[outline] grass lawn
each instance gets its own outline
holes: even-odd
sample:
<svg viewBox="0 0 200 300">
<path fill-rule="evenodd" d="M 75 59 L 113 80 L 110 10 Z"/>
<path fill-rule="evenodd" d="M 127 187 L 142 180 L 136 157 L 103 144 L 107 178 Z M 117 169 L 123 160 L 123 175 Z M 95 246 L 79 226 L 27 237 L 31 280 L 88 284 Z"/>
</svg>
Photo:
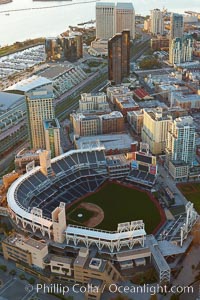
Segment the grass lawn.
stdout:
<svg viewBox="0 0 200 300">
<path fill-rule="evenodd" d="M 136 190 L 123 186 L 113 183 L 108 183 L 102 187 L 99 191 L 95 193 L 90 195 L 80 202 L 86 202 L 93 203 L 97 205 L 103 209 L 104 213 L 104 219 L 96 228 L 112 231 L 117 230 L 118 223 L 120 223 L 138 220 L 143 220 L 145 224 L 145 228 L 147 233 L 151 233 L 160 222 L 161 218 L 160 214 L 156 206 L 145 192 Z M 81 203 L 79 202 L 72 206 L 68 211 L 68 215 Z"/>
<path fill-rule="evenodd" d="M 185 206 L 183 205 L 177 205 L 179 206 L 170 207 L 169 209 L 171 213 L 175 216 L 182 214 L 186 213 L 185 212 Z"/>
<path fill-rule="evenodd" d="M 184 195 L 188 201 L 192 202 L 193 204 L 194 202 L 194 207 L 196 211 L 200 214 L 200 191 L 196 192 L 190 194 L 186 194 Z"/>
<path fill-rule="evenodd" d="M 79 207 L 75 208 L 67 214 L 67 220 L 70 221 L 75 222 L 80 225 L 85 222 L 89 220 L 94 214 L 95 213 L 84 208 L 77 208 Z"/>
<path fill-rule="evenodd" d="M 194 203 L 194 207 L 199 214 L 200 214 L 200 183 L 189 183 L 185 184 L 179 184 L 178 187 L 179 189 L 186 198 L 189 201 L 193 203 Z"/>
</svg>

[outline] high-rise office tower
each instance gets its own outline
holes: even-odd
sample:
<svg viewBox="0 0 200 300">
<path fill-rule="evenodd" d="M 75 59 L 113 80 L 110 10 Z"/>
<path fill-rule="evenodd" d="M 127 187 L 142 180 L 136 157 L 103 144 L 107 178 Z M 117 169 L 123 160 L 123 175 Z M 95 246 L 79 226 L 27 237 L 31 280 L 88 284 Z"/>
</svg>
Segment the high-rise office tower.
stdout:
<svg viewBox="0 0 200 300">
<path fill-rule="evenodd" d="M 36 150 L 39 149 L 44 149 L 46 148 L 43 122 L 44 120 L 53 119 L 55 118 L 54 111 L 54 107 L 53 102 L 54 98 L 52 82 L 51 82 L 41 87 L 39 91 L 35 90 L 28 92 L 26 96 L 27 110 L 28 124 L 30 141 L 31 143 L 31 147 Z"/>
<path fill-rule="evenodd" d="M 142 141 L 149 144 L 149 148 L 152 153 L 156 155 L 161 154 L 165 151 L 167 135 L 169 123 L 171 116 L 169 116 L 167 111 L 162 111 L 164 110 L 160 107 L 156 107 L 158 108 L 148 109 L 144 109 L 143 122 L 142 135 Z"/>
<path fill-rule="evenodd" d="M 124 30 L 130 30 L 130 38 L 133 39 L 135 38 L 135 13 L 133 5 L 131 2 L 125 3 L 118 3 L 115 5 L 114 3 L 98 2 L 96 4 L 96 39 L 108 39 L 113 37 L 116 33 L 120 33 Z"/>
<path fill-rule="evenodd" d="M 50 150 L 51 152 L 51 158 L 56 157 L 54 156 L 59 156 L 62 152 L 60 138 L 60 125 L 57 119 L 55 118 L 56 119 L 47 120 L 43 121 L 44 130 L 45 138 L 45 146 L 46 150 Z"/>
<path fill-rule="evenodd" d="M 166 149 L 167 162 L 171 161 L 183 161 L 189 165 L 192 166 L 194 160 L 195 154 L 195 127 L 192 116 L 186 116 L 184 117 L 178 118 L 170 122 L 169 127 L 167 142 Z"/>
<path fill-rule="evenodd" d="M 172 65 L 177 64 L 179 64 L 192 61 L 193 49 L 193 37 L 190 35 L 185 35 L 181 38 L 174 38 L 171 42 L 169 52 L 169 61 Z"/>
<path fill-rule="evenodd" d="M 114 83 L 115 84 L 120 84 L 125 77 L 129 76 L 130 70 L 130 31 L 127 30 L 117 34 L 110 39 L 109 38 L 108 45 L 108 79 Z"/>
<path fill-rule="evenodd" d="M 151 11 L 151 33 L 154 35 L 160 34 L 163 35 L 164 31 L 164 20 L 162 11 L 159 10 L 161 9 L 155 9 Z"/>
<path fill-rule="evenodd" d="M 169 62 L 172 64 L 178 64 L 186 62 L 192 61 L 193 45 L 193 40 L 192 36 L 185 34 L 186 35 L 183 34 L 184 30 L 184 28 L 183 15 L 172 13 L 170 18 L 171 22 L 170 40 L 169 53 Z"/>
<path fill-rule="evenodd" d="M 76 58 L 78 59 L 83 57 L 83 38 L 82 33 L 81 33 L 77 31 L 73 31 L 69 33 L 69 37 L 75 38 L 74 39 L 76 42 Z"/>
<path fill-rule="evenodd" d="M 170 19 L 170 40 L 174 39 L 175 38 L 182 38 L 184 29 L 183 15 L 175 13 L 172 13 Z"/>
<path fill-rule="evenodd" d="M 50 38 L 46 38 L 45 43 L 45 47 L 46 59 L 49 60 L 55 61 L 56 60 L 62 60 L 75 61 L 83 56 L 83 47 L 82 34 L 78 32 L 71 32 L 69 36 L 64 37 Z"/>
<path fill-rule="evenodd" d="M 112 37 L 114 35 L 115 31 L 115 4 L 113 3 L 97 2 L 96 5 L 96 38 L 99 39 L 108 39 Z"/>
<path fill-rule="evenodd" d="M 124 30 L 130 30 L 130 38 L 133 39 L 135 38 L 135 13 L 133 5 L 130 1 L 130 3 L 125 3 L 121 2 L 123 3 L 117 3 L 115 9 L 115 33 L 120 33 Z"/>
</svg>

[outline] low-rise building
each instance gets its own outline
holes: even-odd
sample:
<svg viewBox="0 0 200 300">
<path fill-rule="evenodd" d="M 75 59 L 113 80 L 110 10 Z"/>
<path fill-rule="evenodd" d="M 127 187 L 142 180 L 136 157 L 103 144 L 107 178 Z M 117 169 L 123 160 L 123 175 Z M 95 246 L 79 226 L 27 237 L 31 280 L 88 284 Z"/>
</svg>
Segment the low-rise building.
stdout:
<svg viewBox="0 0 200 300">
<path fill-rule="evenodd" d="M 79 113 L 75 113 L 71 114 L 71 120 L 73 125 L 74 135 L 81 136 L 85 136 L 103 134 L 122 132 L 124 131 L 124 119 L 122 113 L 121 113 L 117 111 L 114 111 L 109 114 L 99 115 L 86 115 Z"/>
<path fill-rule="evenodd" d="M 189 174 L 189 165 L 183 161 L 179 161 L 175 160 L 176 161 L 170 161 L 169 164 L 169 173 L 175 181 L 179 181 L 186 180 L 188 178 Z"/>
<path fill-rule="evenodd" d="M 85 93 L 81 94 L 81 98 L 79 101 L 79 109 L 78 111 L 85 114 L 93 113 L 94 114 L 109 112 L 111 111 L 109 107 L 109 105 L 107 101 L 107 97 L 105 93 L 100 93 Z"/>
<path fill-rule="evenodd" d="M 176 105 L 186 110 L 199 110 L 200 108 L 200 95 L 196 94 L 189 94 L 175 93 L 174 96 L 174 101 Z"/>
<path fill-rule="evenodd" d="M 91 45 L 88 51 L 89 54 L 95 56 L 100 57 L 98 56 L 103 57 L 107 57 L 108 55 L 108 40 L 106 39 L 99 39 L 94 41 L 93 42 L 92 40 Z"/>
<path fill-rule="evenodd" d="M 22 172 L 22 173 L 26 171 L 26 165 L 32 162 L 34 162 L 35 167 L 36 166 L 39 166 L 39 151 L 35 151 L 26 149 L 22 149 L 21 151 L 16 154 L 14 164 L 15 162 L 15 169 L 18 171 Z"/>
<path fill-rule="evenodd" d="M 55 255 L 48 254 L 44 259 L 45 264 L 48 265 L 49 265 L 50 269 L 53 274 L 57 274 L 65 276 L 72 276 L 73 268 L 73 259 L 74 258 Z"/>
<path fill-rule="evenodd" d="M 13 171 L 12 172 L 5 175 L 4 175 L 2 179 L 3 179 L 3 184 L 6 189 L 19 177 L 19 174 L 17 172 Z"/>
<path fill-rule="evenodd" d="M 169 84 L 162 83 L 164 84 L 161 84 L 156 87 L 156 90 L 159 94 L 160 92 L 160 97 L 162 97 L 165 101 L 169 101 L 172 106 L 174 103 L 174 94 L 176 93 L 180 93 L 181 95 L 184 91 L 184 93 L 188 93 L 190 89 L 183 84 Z"/>
<path fill-rule="evenodd" d="M 127 96 L 119 96 L 115 97 L 115 104 L 122 113 L 124 115 L 126 115 L 128 111 L 132 111 L 139 110 L 139 106 L 135 100 L 134 100 L 132 96 L 125 95 Z"/>
<path fill-rule="evenodd" d="M 117 111 L 113 111 L 113 112 L 109 114 L 103 115 L 100 117 L 102 125 L 102 134 L 116 133 L 119 132 L 119 133 L 124 131 L 124 119 L 122 113 Z"/>
<path fill-rule="evenodd" d="M 81 113 L 74 113 L 70 115 L 70 116 L 73 127 L 74 135 L 81 136 L 88 136 L 97 135 L 101 133 L 101 127 L 100 120 L 99 116 L 95 115 L 93 115 L 87 116 Z"/>
<path fill-rule="evenodd" d="M 26 238 L 25 236 L 18 234 L 13 234 L 5 239 L 2 243 L 3 254 L 5 259 L 9 259 L 13 260 L 17 262 L 21 262 L 21 261 L 29 265 L 29 266 L 33 266 L 37 267 L 41 269 L 44 269 L 45 267 L 43 259 L 48 253 L 48 248 L 47 243 L 41 242 L 29 237 Z"/>
<path fill-rule="evenodd" d="M 169 38 L 165 36 L 159 36 L 151 38 L 151 46 L 152 50 L 156 51 L 164 49 L 166 50 L 169 49 Z"/>
<path fill-rule="evenodd" d="M 133 92 L 126 86 L 122 85 L 118 86 L 112 86 L 107 88 L 107 96 L 109 100 L 113 103 L 115 102 L 115 98 L 119 96 L 133 96 Z"/>
<path fill-rule="evenodd" d="M 115 283 L 122 279 L 120 274 L 114 266 L 109 261 L 101 259 L 95 258 L 91 258 L 87 249 L 79 249 L 79 253 L 77 257 L 74 262 L 74 277 L 75 281 L 83 283 L 88 283 L 88 280 L 94 278 L 104 281 L 107 287 L 114 282 Z"/>
<path fill-rule="evenodd" d="M 133 91 L 133 95 L 139 100 L 144 100 L 153 99 L 145 89 L 141 88 L 138 88 Z"/>
</svg>

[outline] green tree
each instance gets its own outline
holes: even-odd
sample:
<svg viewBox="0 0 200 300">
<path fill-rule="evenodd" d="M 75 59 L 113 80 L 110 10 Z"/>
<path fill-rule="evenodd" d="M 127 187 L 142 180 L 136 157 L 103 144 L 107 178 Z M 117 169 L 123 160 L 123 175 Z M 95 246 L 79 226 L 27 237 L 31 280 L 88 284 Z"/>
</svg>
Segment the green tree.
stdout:
<svg viewBox="0 0 200 300">
<path fill-rule="evenodd" d="M 35 281 L 36 280 L 32 277 L 28 279 L 28 282 L 32 285 L 34 285 Z"/>
<path fill-rule="evenodd" d="M 25 273 L 21 273 L 19 276 L 19 277 L 21 280 L 25 280 L 26 278 L 24 274 Z"/>
<path fill-rule="evenodd" d="M 5 265 L 0 265 L 0 270 L 1 270 L 5 272 L 7 271 L 7 266 Z"/>
<path fill-rule="evenodd" d="M 16 275 L 16 270 L 12 269 L 13 270 L 10 270 L 9 274 L 13 276 Z"/>
</svg>

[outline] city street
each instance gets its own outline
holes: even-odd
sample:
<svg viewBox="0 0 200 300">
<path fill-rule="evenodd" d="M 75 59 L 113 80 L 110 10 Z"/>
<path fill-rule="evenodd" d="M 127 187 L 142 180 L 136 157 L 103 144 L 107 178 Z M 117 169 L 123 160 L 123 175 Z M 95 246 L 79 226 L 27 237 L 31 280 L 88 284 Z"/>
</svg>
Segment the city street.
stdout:
<svg viewBox="0 0 200 300">
<path fill-rule="evenodd" d="M 166 169 L 160 164 L 158 164 L 158 172 L 159 172 L 157 180 L 159 185 L 162 187 L 166 187 L 168 186 L 170 190 L 174 193 L 175 199 L 175 204 L 178 205 L 184 205 L 188 202 L 187 200 L 182 194 L 177 187 L 175 182 L 170 176 Z"/>
</svg>

